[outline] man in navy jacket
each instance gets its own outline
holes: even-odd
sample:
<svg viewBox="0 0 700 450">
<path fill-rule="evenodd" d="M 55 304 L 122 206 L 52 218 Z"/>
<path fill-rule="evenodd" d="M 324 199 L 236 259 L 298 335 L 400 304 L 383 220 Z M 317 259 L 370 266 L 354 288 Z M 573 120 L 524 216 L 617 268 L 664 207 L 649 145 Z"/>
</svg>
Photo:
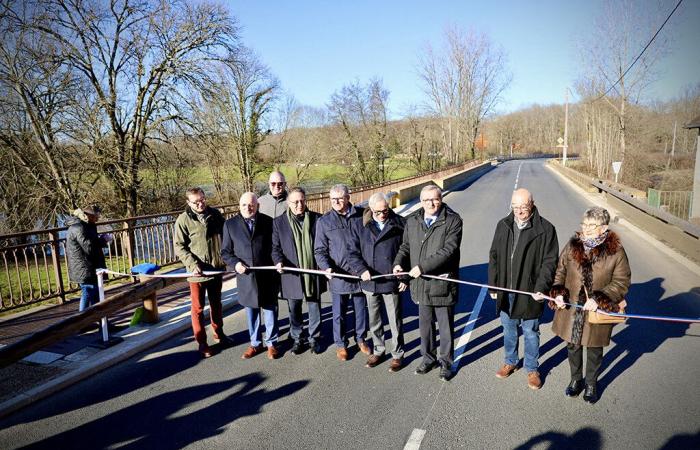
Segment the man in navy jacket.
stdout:
<svg viewBox="0 0 700 450">
<path fill-rule="evenodd" d="M 364 210 L 351 204 L 349 190 L 346 185 L 339 184 L 332 187 L 330 191 L 331 209 L 319 219 L 316 232 L 314 250 L 315 258 L 319 268 L 329 273 L 349 274 L 347 260 L 351 221 L 355 218 L 361 218 Z M 346 328 L 346 314 L 348 303 L 352 302 L 354 308 L 355 322 L 353 336 L 360 350 L 369 356 L 370 350 L 364 340 L 366 335 L 367 321 L 366 298 L 357 281 L 339 277 L 329 277 L 329 281 L 332 300 L 332 311 L 333 335 L 336 346 L 336 354 L 339 360 L 344 361 L 348 360 Z"/>
<path fill-rule="evenodd" d="M 385 351 L 384 331 L 381 310 L 383 305 L 386 313 L 393 340 L 391 349 L 392 359 L 389 370 L 395 372 L 401 369 L 404 352 L 404 339 L 402 327 L 402 307 L 399 291 L 405 290 L 406 285 L 398 282 L 394 277 L 371 280 L 371 276 L 391 273 L 393 261 L 397 254 L 402 241 L 405 219 L 395 213 L 389 208 L 386 196 L 382 193 L 375 193 L 370 198 L 362 218 L 352 220 L 350 241 L 348 245 L 348 261 L 352 273 L 362 277 L 362 288 L 367 295 L 371 337 L 373 341 L 373 353 L 367 360 L 366 367 L 374 367 L 380 363 Z"/>
<path fill-rule="evenodd" d="M 239 303 L 246 309 L 250 340 L 250 345 L 242 355 L 242 359 L 248 359 L 267 349 L 268 359 L 276 359 L 278 355 L 276 345 L 278 338 L 277 316 L 278 312 L 277 297 L 279 286 L 279 275 L 273 271 L 249 271 L 250 266 L 272 266 L 272 219 L 264 214 L 258 213 L 258 198 L 253 192 L 246 192 L 240 197 L 239 206 L 240 214 L 226 221 L 223 230 L 222 256 L 227 265 L 232 267 L 236 272 Z M 262 341 L 261 315 L 264 322 L 266 333 L 263 348 Z"/>
</svg>

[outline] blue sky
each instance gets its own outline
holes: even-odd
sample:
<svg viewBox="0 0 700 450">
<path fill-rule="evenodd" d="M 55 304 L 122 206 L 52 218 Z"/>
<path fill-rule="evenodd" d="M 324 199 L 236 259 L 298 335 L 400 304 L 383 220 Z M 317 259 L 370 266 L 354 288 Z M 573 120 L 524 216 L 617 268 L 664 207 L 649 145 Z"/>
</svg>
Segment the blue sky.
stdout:
<svg viewBox="0 0 700 450">
<path fill-rule="evenodd" d="M 581 1 L 412 1 L 299 1 L 230 1 L 230 9 L 240 22 L 244 43 L 255 50 L 281 82 L 282 86 L 296 97 L 300 103 L 313 106 L 324 106 L 333 92 L 356 79 L 364 82 L 377 75 L 390 91 L 390 110 L 393 117 L 401 116 L 409 105 L 422 103 L 424 99 L 415 69 L 421 50 L 427 42 L 439 46 L 445 26 L 452 25 L 484 32 L 505 49 L 514 76 L 499 111 L 512 111 L 533 104 L 563 103 L 564 90 L 577 78 L 579 59 L 575 44 L 592 25 L 602 6 L 601 0 Z M 660 62 L 660 78 L 651 86 L 649 98 L 668 99 L 679 95 L 683 88 L 700 81 L 700 0 L 685 0 L 663 32 L 673 31 L 672 53 Z M 663 0 L 662 8 L 670 13 L 677 0 Z M 639 8 L 649 1 L 638 1 Z"/>
</svg>

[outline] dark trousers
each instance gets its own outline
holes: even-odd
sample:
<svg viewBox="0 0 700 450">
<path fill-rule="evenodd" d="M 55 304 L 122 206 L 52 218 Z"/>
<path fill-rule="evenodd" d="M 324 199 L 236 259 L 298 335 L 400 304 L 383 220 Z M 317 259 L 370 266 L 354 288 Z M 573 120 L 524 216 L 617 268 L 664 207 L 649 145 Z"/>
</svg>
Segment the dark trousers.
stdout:
<svg viewBox="0 0 700 450">
<path fill-rule="evenodd" d="M 419 314 L 420 348 L 424 363 L 432 364 L 437 361 L 442 367 L 449 367 L 453 364 L 454 352 L 453 332 L 454 324 L 454 306 L 430 306 L 419 304 Z M 440 339 L 439 355 L 436 355 L 436 336 L 435 321 L 437 320 Z"/>
<path fill-rule="evenodd" d="M 585 379 L 587 384 L 592 385 L 596 384 L 603 357 L 603 347 L 586 347 L 586 358 Z M 583 377 L 583 345 L 567 344 L 568 355 L 568 359 L 570 367 L 572 380 L 581 380 Z"/>
<path fill-rule="evenodd" d="M 302 305 L 305 299 L 288 299 L 290 326 L 289 336 L 296 342 L 302 341 L 303 319 Z M 309 342 L 312 344 L 319 339 L 320 335 L 321 314 L 320 299 L 314 298 L 306 298 L 309 320 L 308 328 L 309 338 Z"/>
<path fill-rule="evenodd" d="M 198 344 L 201 346 L 207 345 L 207 336 L 205 330 L 203 311 L 205 306 L 205 293 L 208 299 L 210 307 L 210 319 L 213 331 L 216 336 L 224 336 L 223 325 L 221 296 L 222 286 L 222 277 L 216 277 L 211 280 L 204 282 L 189 282 L 191 297 L 191 319 L 194 337 Z"/>
<path fill-rule="evenodd" d="M 364 293 L 356 293 L 352 294 L 331 294 L 332 300 L 332 315 L 334 343 L 340 348 L 347 347 L 348 343 L 347 331 L 349 327 L 347 325 L 350 321 L 347 314 L 348 304 L 352 302 L 354 313 L 354 323 L 351 328 L 352 332 L 350 333 L 357 343 L 364 342 L 367 332 L 367 313 L 366 298 Z"/>
</svg>

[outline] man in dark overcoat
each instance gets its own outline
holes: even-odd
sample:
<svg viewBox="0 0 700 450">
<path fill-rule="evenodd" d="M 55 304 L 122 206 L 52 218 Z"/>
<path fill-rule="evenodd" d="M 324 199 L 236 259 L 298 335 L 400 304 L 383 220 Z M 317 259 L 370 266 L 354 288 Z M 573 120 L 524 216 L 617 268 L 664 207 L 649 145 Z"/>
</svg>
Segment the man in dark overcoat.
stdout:
<svg viewBox="0 0 700 450">
<path fill-rule="evenodd" d="M 320 306 L 320 297 L 326 288 L 325 278 L 317 275 L 288 271 L 284 271 L 284 267 L 318 270 L 314 257 L 313 246 L 317 224 L 320 214 L 307 210 L 305 192 L 302 188 L 297 187 L 290 190 L 287 198 L 288 210 L 273 221 L 273 237 L 272 258 L 281 276 L 281 287 L 282 297 L 288 300 L 290 320 L 290 336 L 294 342 L 292 349 L 292 354 L 301 354 L 303 350 L 302 328 L 303 324 L 302 306 L 305 301 L 307 305 L 309 318 L 308 330 L 311 352 L 315 354 L 321 353 L 320 336 L 321 315 Z"/>
<path fill-rule="evenodd" d="M 394 278 L 378 278 L 372 281 L 371 276 L 391 273 L 393 261 L 397 254 L 402 241 L 405 219 L 390 209 L 386 196 L 382 193 L 374 193 L 368 201 L 368 206 L 365 210 L 363 216 L 352 221 L 350 240 L 348 244 L 348 263 L 353 274 L 361 276 L 362 281 L 361 286 L 367 297 L 371 338 L 373 342 L 373 351 L 366 363 L 366 367 L 371 368 L 380 363 L 386 349 L 382 316 L 382 308 L 385 312 L 392 336 L 392 345 L 390 350 L 392 358 L 389 368 L 391 372 L 398 372 L 403 365 L 404 343 L 402 324 L 402 305 L 399 291 L 407 286 Z"/>
<path fill-rule="evenodd" d="M 423 375 L 439 365 L 440 369 L 439 376 L 441 380 L 446 381 L 451 378 L 454 353 L 453 331 L 454 325 L 454 309 L 458 296 L 458 285 L 452 282 L 421 277 L 422 274 L 438 276 L 443 275 L 449 278 L 458 278 L 462 232 L 462 218 L 442 201 L 442 190 L 436 185 L 427 185 L 421 191 L 420 198 L 422 207 L 413 213 L 407 218 L 401 245 L 394 261 L 394 273 L 404 272 L 404 268 L 410 268 L 410 290 L 413 301 L 418 304 L 419 312 L 420 347 L 423 360 L 414 373 Z M 437 318 L 440 336 L 440 353 L 436 355 L 435 322 Z"/>
<path fill-rule="evenodd" d="M 250 345 L 242 355 L 242 359 L 248 359 L 267 349 L 268 359 L 275 359 L 279 356 L 276 346 L 278 338 L 277 318 L 278 314 L 277 296 L 279 288 L 279 276 L 276 272 L 267 270 L 252 271 L 248 268 L 252 266 L 272 266 L 272 218 L 258 212 L 258 198 L 253 192 L 246 192 L 240 197 L 239 206 L 240 213 L 225 222 L 223 232 L 222 256 L 227 265 L 235 269 L 237 283 L 239 303 L 245 307 L 247 317 L 250 340 Z M 261 318 L 265 326 L 264 347 L 262 337 Z"/>
<path fill-rule="evenodd" d="M 513 192 L 511 202 L 511 213 L 498 222 L 490 251 L 488 272 L 490 285 L 534 293 L 532 295 L 508 293 L 501 291 L 493 291 L 489 294 L 497 303 L 497 308 L 503 328 L 505 357 L 504 363 L 496 373 L 497 378 L 506 378 L 518 369 L 518 327 L 522 327 L 524 339 L 524 366 L 528 373 L 528 386 L 535 391 L 541 387 L 541 381 L 538 370 L 539 346 L 539 320 L 543 312 L 543 292 L 549 292 L 554 278 L 558 256 L 558 244 L 556 230 L 552 224 L 539 215 L 531 194 L 528 190 L 521 188 Z"/>
</svg>

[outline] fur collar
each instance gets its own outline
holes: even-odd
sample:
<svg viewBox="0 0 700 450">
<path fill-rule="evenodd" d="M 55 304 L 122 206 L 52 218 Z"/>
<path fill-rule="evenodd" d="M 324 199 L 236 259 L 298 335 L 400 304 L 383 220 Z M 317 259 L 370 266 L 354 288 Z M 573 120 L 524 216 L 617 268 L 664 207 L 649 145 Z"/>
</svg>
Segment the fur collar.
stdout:
<svg viewBox="0 0 700 450">
<path fill-rule="evenodd" d="M 583 244 L 578 233 L 571 238 L 569 242 L 572 250 L 573 259 L 581 265 L 585 262 L 593 263 L 600 259 L 604 259 L 617 253 L 622 247 L 619 237 L 616 233 L 610 230 L 605 241 L 598 246 L 592 249 L 587 256 Z"/>
</svg>

